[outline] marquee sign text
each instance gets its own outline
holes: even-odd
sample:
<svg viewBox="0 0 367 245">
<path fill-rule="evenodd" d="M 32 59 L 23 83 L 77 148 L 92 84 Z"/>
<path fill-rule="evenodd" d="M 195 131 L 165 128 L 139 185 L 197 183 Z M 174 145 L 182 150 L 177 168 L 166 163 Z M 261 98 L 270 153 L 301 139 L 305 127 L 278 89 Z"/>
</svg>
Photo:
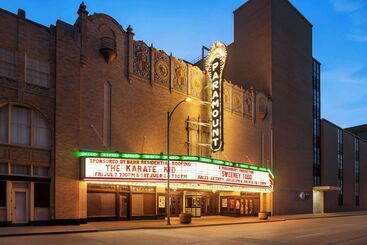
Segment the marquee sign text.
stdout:
<svg viewBox="0 0 367 245">
<path fill-rule="evenodd" d="M 202 162 L 184 161 L 170 161 L 170 179 L 174 182 L 204 183 L 211 184 L 222 184 L 235 186 L 258 187 L 266 187 L 272 189 L 272 179 L 268 172 L 259 171 L 206 163 Z M 96 158 L 85 158 L 82 171 L 83 179 L 106 180 L 117 179 L 120 181 L 166 181 L 168 172 L 167 160 L 153 160 L 131 159 Z"/>
</svg>

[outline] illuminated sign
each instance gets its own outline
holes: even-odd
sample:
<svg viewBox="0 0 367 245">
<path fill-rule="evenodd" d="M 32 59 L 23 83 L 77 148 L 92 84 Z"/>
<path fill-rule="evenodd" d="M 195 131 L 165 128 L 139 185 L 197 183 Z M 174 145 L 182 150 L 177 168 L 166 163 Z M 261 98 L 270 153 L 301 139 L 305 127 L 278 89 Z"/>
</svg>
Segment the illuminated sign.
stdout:
<svg viewBox="0 0 367 245">
<path fill-rule="evenodd" d="M 219 184 L 232 186 L 255 187 L 264 187 L 271 191 L 273 186 L 272 178 L 269 172 L 265 171 L 258 171 L 250 169 L 239 168 L 223 165 L 212 164 L 203 162 L 186 160 L 188 161 L 177 160 L 179 161 L 170 161 L 170 181 L 180 183 L 198 183 L 218 185 Z M 108 181 L 115 180 L 127 182 L 136 181 L 159 182 L 166 181 L 167 177 L 168 168 L 166 160 L 123 159 L 119 158 L 103 158 L 85 157 L 83 162 L 82 175 L 82 179 L 104 180 Z"/>
<path fill-rule="evenodd" d="M 211 80 L 212 84 L 211 88 L 212 90 L 211 102 L 212 114 L 212 125 L 211 135 L 212 139 L 211 148 L 213 152 L 223 150 L 223 90 L 222 75 L 225 63 L 227 57 L 227 53 L 226 48 L 224 44 L 220 42 L 215 42 L 211 48 L 207 57 L 205 66 Z"/>
</svg>

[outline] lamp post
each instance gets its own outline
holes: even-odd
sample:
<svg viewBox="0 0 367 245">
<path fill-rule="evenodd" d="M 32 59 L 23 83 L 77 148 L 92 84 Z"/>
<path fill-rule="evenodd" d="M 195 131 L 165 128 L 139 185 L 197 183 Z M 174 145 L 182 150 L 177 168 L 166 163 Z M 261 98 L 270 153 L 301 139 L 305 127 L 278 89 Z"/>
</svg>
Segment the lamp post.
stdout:
<svg viewBox="0 0 367 245">
<path fill-rule="evenodd" d="M 168 174 L 167 180 L 166 203 L 166 205 L 167 225 L 171 225 L 170 219 L 171 213 L 171 209 L 170 190 L 170 123 L 172 116 L 174 112 L 182 103 L 187 102 L 191 102 L 192 100 L 191 98 L 187 97 L 176 105 L 171 112 L 169 110 L 167 113 L 167 176 Z"/>
</svg>

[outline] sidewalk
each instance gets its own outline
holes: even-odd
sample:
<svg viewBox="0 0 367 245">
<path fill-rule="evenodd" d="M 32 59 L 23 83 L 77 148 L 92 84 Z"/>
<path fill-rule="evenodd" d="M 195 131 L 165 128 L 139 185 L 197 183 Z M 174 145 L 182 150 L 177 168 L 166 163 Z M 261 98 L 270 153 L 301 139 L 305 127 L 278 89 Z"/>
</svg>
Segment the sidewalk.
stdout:
<svg viewBox="0 0 367 245">
<path fill-rule="evenodd" d="M 312 219 L 351 216 L 367 215 L 367 211 L 362 212 L 342 212 L 338 213 L 316 214 L 286 215 L 269 217 L 269 220 L 260 220 L 256 217 L 237 217 L 215 216 L 207 216 L 199 218 L 193 218 L 192 223 L 190 224 L 180 224 L 178 218 L 175 217 L 171 219 L 172 226 L 167 226 L 165 220 L 145 220 L 123 221 L 90 222 L 86 224 L 78 226 L 32 226 L 10 227 L 0 227 L 0 237 L 15 236 L 40 235 L 60 234 L 71 233 L 94 232 L 143 229 L 171 229 L 195 227 L 243 224 L 259 223 L 278 222 L 290 220 Z"/>
</svg>

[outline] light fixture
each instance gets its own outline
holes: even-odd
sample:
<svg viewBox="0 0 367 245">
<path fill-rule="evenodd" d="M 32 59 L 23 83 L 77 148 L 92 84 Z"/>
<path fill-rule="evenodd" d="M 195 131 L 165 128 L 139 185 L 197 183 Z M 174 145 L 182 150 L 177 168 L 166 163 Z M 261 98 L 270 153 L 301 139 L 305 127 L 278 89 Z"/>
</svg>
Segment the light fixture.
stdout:
<svg viewBox="0 0 367 245">
<path fill-rule="evenodd" d="M 188 103 L 192 102 L 192 98 L 188 97 L 185 99 L 185 102 L 189 102 Z"/>
</svg>

